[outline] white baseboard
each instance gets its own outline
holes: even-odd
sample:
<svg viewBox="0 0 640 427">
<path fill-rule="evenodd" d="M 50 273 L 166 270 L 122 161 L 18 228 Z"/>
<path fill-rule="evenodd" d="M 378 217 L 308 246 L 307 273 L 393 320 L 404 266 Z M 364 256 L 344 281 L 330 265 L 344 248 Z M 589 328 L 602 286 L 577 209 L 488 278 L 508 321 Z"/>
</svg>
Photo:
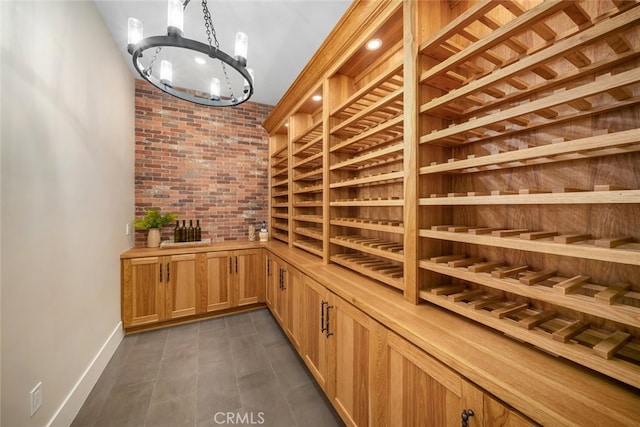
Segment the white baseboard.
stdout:
<svg viewBox="0 0 640 427">
<path fill-rule="evenodd" d="M 109 337 L 98 352 L 65 399 L 60 407 L 47 424 L 47 427 L 68 427 L 73 421 L 94 386 L 124 337 L 124 332 L 122 328 L 122 323 L 120 321 Z"/>
</svg>

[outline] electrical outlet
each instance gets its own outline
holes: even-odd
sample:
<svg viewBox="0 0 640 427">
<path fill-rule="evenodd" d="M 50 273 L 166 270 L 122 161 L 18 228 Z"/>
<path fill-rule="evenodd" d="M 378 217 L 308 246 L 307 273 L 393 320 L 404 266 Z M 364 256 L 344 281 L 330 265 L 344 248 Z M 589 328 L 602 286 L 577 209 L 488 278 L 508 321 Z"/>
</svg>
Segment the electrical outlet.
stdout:
<svg viewBox="0 0 640 427">
<path fill-rule="evenodd" d="M 128 237 L 130 234 L 130 225 L 128 222 L 125 227 L 125 233 Z"/>
<path fill-rule="evenodd" d="M 33 416 L 37 410 L 41 407 L 42 403 L 42 383 L 40 382 L 30 391 L 30 416 Z"/>
</svg>

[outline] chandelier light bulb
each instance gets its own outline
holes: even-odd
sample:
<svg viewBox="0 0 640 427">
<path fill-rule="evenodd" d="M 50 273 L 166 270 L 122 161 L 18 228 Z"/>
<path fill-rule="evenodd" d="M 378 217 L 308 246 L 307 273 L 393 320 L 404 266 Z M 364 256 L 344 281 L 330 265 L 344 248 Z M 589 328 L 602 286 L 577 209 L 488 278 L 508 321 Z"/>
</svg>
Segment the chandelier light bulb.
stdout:
<svg viewBox="0 0 640 427">
<path fill-rule="evenodd" d="M 168 0 L 168 17 L 167 32 L 169 36 L 182 36 L 183 32 L 183 16 L 184 10 L 182 2 L 179 0 Z"/>
<path fill-rule="evenodd" d="M 235 59 L 240 62 L 245 67 L 247 62 L 248 42 L 248 35 L 242 32 L 237 32 L 235 40 Z"/>
<path fill-rule="evenodd" d="M 168 86 L 172 86 L 172 64 L 171 62 L 166 60 L 162 60 L 161 62 L 160 79 L 161 83 Z"/>
<path fill-rule="evenodd" d="M 211 99 L 218 100 L 220 99 L 221 93 L 221 84 L 219 79 L 215 77 L 213 77 L 212 79 L 211 77 L 210 88 L 210 95 Z"/>
<path fill-rule="evenodd" d="M 130 54 L 131 52 L 132 54 L 133 46 L 143 39 L 143 27 L 142 22 L 135 18 L 129 16 L 128 21 L 128 37 L 127 48 Z"/>
</svg>

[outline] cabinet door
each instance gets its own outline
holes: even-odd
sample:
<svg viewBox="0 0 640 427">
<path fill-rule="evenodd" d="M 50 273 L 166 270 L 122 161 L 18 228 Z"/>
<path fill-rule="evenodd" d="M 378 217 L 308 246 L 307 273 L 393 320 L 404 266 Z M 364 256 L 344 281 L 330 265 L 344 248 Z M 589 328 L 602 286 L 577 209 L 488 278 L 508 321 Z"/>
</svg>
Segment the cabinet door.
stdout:
<svg viewBox="0 0 640 427">
<path fill-rule="evenodd" d="M 370 389 L 376 357 L 375 353 L 378 325 L 374 320 L 345 301 L 335 295 L 329 294 L 329 304 L 325 310 L 330 346 L 329 377 L 331 381 L 329 389 L 329 396 L 337 410 L 347 425 L 358 426 L 369 426 L 372 422 L 370 415 Z"/>
<path fill-rule="evenodd" d="M 277 276 L 276 279 L 276 287 L 274 295 L 273 307 L 272 311 L 276 319 L 284 329 L 286 314 L 286 293 L 287 285 L 286 281 L 287 277 L 287 273 L 286 264 L 280 262 L 275 263 Z"/>
<path fill-rule="evenodd" d="M 487 394 L 484 394 L 484 425 L 488 427 L 533 427 L 539 425 L 524 416 L 508 408 Z"/>
<path fill-rule="evenodd" d="M 327 302 L 327 289 L 312 279 L 305 277 L 304 282 L 303 301 L 302 303 L 304 315 L 303 319 L 303 358 L 307 366 L 323 390 L 327 391 L 327 378 L 328 372 L 327 349 L 328 338 L 325 333 L 324 329 L 325 323 L 325 309 Z"/>
<path fill-rule="evenodd" d="M 266 259 L 266 280 L 265 301 L 269 308 L 273 311 L 274 309 L 274 302 L 275 294 L 278 289 L 278 271 L 277 262 L 271 254 L 267 254 Z"/>
<path fill-rule="evenodd" d="M 229 251 L 220 251 L 218 252 L 210 252 L 206 254 L 207 262 L 206 299 L 206 311 L 213 311 L 231 308 L 231 292 L 230 288 L 232 263 Z"/>
<path fill-rule="evenodd" d="M 180 317 L 193 315 L 199 312 L 200 304 L 200 283 L 196 277 L 196 254 L 186 254 L 182 255 L 173 255 L 165 257 L 166 272 L 165 281 L 167 288 L 167 307 L 166 318 L 171 319 Z"/>
<path fill-rule="evenodd" d="M 296 269 L 289 266 L 285 282 L 287 287 L 284 291 L 284 295 L 286 306 L 285 330 L 295 348 L 300 352 L 301 346 L 301 339 L 303 334 L 302 327 L 302 308 L 303 286 L 303 274 Z"/>
<path fill-rule="evenodd" d="M 265 285 L 264 278 L 264 262 L 261 249 L 246 249 L 232 252 L 233 258 L 234 284 L 237 294 L 237 305 L 242 305 L 251 304 L 264 301 L 264 289 Z"/>
<path fill-rule="evenodd" d="M 389 331 L 387 335 L 386 354 L 380 358 L 385 366 L 383 369 L 388 392 L 380 406 L 384 406 L 382 411 L 387 413 L 381 417 L 386 425 L 437 426 L 461 426 L 462 411 L 471 409 L 475 415 L 469 417 L 468 427 L 479 427 L 483 425 L 483 393 L 454 372 L 404 339 Z"/>
<path fill-rule="evenodd" d="M 164 264 L 161 257 L 144 257 L 123 260 L 122 269 L 122 314 L 124 328 L 157 322 L 163 320 L 165 316 L 165 291 L 164 282 L 160 281 L 164 271 L 162 271 Z"/>
</svg>

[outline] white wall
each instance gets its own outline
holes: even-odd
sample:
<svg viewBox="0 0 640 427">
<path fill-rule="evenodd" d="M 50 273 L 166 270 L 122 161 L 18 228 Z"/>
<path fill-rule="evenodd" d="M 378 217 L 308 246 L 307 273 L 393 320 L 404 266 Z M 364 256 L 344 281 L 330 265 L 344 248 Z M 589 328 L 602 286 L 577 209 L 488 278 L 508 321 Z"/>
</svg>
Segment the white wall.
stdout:
<svg viewBox="0 0 640 427">
<path fill-rule="evenodd" d="M 1 23 L 1 175 L 1 330 L 1 417 L 3 426 L 69 425 L 122 336 L 120 322 L 119 254 L 131 246 L 131 239 L 125 235 L 125 224 L 134 218 L 134 92 L 133 77 L 91 1 L 2 1 L 0 5 Z M 29 417 L 29 391 L 42 380 L 43 405 L 33 417 Z"/>
</svg>

